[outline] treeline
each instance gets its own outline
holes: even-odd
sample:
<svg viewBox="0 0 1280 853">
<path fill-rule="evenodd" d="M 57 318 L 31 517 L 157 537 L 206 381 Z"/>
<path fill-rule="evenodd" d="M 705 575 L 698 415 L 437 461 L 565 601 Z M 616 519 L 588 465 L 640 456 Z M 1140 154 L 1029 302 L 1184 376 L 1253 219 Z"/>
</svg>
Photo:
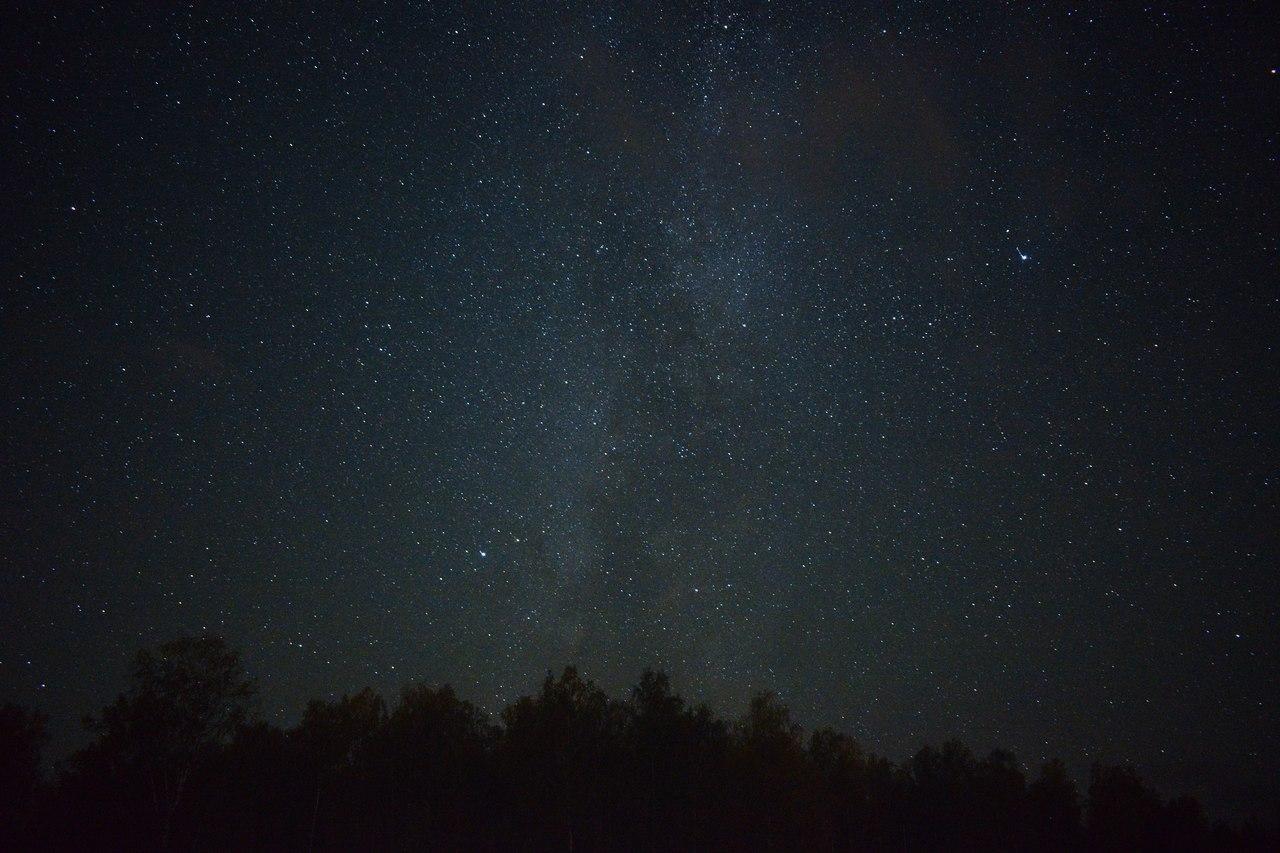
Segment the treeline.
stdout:
<svg viewBox="0 0 1280 853">
<path fill-rule="evenodd" d="M 505 709 L 498 724 L 447 686 L 410 685 L 391 706 L 369 689 L 331 702 L 312 700 L 297 727 L 285 730 L 252 717 L 253 686 L 234 651 L 215 636 L 179 639 L 137 656 L 130 689 L 86 723 L 95 738 L 45 782 L 38 771 L 44 728 L 40 715 L 10 705 L 0 710 L 3 780 L 0 846 L 6 849 L 97 850 L 698 850 L 711 851 L 782 850 L 1279 850 L 1275 834 L 1209 823 L 1194 798 L 1160 799 L 1130 767 L 1095 765 L 1082 793 L 1059 761 L 1050 762 L 1029 778 L 1011 753 L 999 751 L 978 758 L 957 741 L 923 748 L 901 765 L 868 753 L 847 735 L 824 728 L 805 737 L 785 706 L 769 695 L 754 697 L 742 718 L 732 723 L 680 698 L 662 673 L 646 672 L 625 700 L 612 699 L 571 667 Z"/>
</svg>

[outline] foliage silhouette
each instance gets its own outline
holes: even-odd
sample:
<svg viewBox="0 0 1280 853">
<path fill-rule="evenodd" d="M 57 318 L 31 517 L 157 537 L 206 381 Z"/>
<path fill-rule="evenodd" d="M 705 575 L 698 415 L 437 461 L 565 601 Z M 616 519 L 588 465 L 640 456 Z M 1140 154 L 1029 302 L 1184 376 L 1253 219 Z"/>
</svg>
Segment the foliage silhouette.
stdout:
<svg viewBox="0 0 1280 853">
<path fill-rule="evenodd" d="M 252 686 L 235 653 L 216 637 L 183 638 L 138 655 L 130 688 L 88 724 L 96 739 L 64 763 L 52 783 L 37 779 L 44 718 L 10 705 L 0 710 L 6 848 L 65 850 L 645 850 L 745 851 L 750 850 L 1082 850 L 1276 850 L 1276 832 L 1209 824 L 1194 798 L 1163 800 L 1128 766 L 1094 765 L 1084 801 L 1062 762 L 1050 761 L 1030 782 L 1012 753 L 997 750 L 980 759 L 958 741 L 923 748 L 901 765 L 868 753 L 851 737 L 827 728 L 806 736 L 776 695 L 755 695 L 741 718 L 730 723 L 676 695 L 666 674 L 647 670 L 625 700 L 614 700 L 572 667 L 545 677 L 539 690 L 502 710 L 499 725 L 447 686 L 409 685 L 392 708 L 372 689 L 307 705 L 298 724 L 286 730 L 252 718 Z"/>
<path fill-rule="evenodd" d="M 241 668 L 238 655 L 216 636 L 181 638 L 139 653 L 135 659 L 131 687 L 97 717 L 86 719 L 86 727 L 98 737 L 95 743 L 72 758 L 75 768 L 69 776 L 81 783 L 81 795 L 93 796 L 91 781 L 109 779 L 114 783 L 106 808 L 93 810 L 115 825 L 133 844 L 144 844 L 147 834 L 157 837 L 159 849 L 169 848 L 175 817 L 186 796 L 193 775 L 226 745 L 246 721 L 254 687 Z"/>
</svg>

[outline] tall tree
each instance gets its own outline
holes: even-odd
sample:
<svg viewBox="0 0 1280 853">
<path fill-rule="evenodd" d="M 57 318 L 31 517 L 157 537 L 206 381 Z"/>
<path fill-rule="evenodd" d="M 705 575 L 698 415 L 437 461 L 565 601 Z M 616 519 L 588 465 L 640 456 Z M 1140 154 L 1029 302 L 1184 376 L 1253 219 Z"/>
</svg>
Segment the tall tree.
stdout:
<svg viewBox="0 0 1280 853">
<path fill-rule="evenodd" d="M 1103 851 L 1134 851 L 1154 848 L 1153 834 L 1162 809 L 1162 804 L 1157 794 L 1148 787 L 1133 767 L 1126 765 L 1105 765 L 1096 762 L 1091 769 L 1087 811 L 1087 826 L 1090 845 L 1093 849 Z"/>
<path fill-rule="evenodd" d="M 80 758 L 100 766 L 102 760 L 139 780 L 145 787 L 158 822 L 160 849 L 169 848 L 175 815 L 182 804 L 193 772 L 212 752 L 228 742 L 238 727 L 247 720 L 255 687 L 242 668 L 238 654 L 219 637 L 208 635 L 176 639 L 136 655 L 130 689 L 105 708 L 100 717 L 86 719 L 86 725 L 98 738 Z"/>
<path fill-rule="evenodd" d="M 371 745 L 387 718 L 386 705 L 380 695 L 369 687 L 353 695 L 343 695 L 336 703 L 313 700 L 308 704 L 300 724 L 293 732 L 294 741 L 301 747 L 310 772 L 314 775 L 315 783 L 308 837 L 308 850 L 315 846 L 320 822 L 322 798 L 326 785 L 350 783 L 351 778 L 366 762 Z"/>
<path fill-rule="evenodd" d="M 1050 850 L 1077 849 L 1081 835 L 1081 807 L 1078 789 L 1061 760 L 1052 759 L 1043 766 L 1039 776 L 1028 786 L 1026 810 L 1027 842 L 1033 849 Z"/>
</svg>

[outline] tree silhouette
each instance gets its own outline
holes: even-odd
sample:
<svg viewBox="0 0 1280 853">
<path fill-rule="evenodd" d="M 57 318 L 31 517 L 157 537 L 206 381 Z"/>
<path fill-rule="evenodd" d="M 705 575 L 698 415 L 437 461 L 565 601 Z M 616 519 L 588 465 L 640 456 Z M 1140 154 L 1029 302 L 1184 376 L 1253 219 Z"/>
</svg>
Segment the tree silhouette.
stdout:
<svg viewBox="0 0 1280 853">
<path fill-rule="evenodd" d="M 1043 765 L 1039 776 L 1028 786 L 1026 805 L 1026 841 L 1031 848 L 1049 851 L 1077 849 L 1080 844 L 1081 805 L 1078 789 L 1061 761 L 1054 759 Z"/>
<path fill-rule="evenodd" d="M 797 824 L 804 819 L 803 809 L 808 791 L 807 767 L 801 728 L 792 720 L 790 712 L 773 694 L 763 693 L 752 697 L 746 712 L 736 725 L 730 772 L 740 785 L 736 799 L 739 811 L 738 825 L 745 835 L 744 841 L 753 838 L 761 846 L 776 849 L 786 846 L 787 839 L 794 837 L 799 828 Z"/>
<path fill-rule="evenodd" d="M 305 762 L 314 780 L 314 796 L 311 809 L 308 849 L 313 848 L 321 816 L 322 795 L 327 787 L 335 788 L 335 793 L 347 798 L 353 796 L 359 788 L 357 777 L 367 764 L 367 754 L 387 717 L 386 705 L 375 691 L 367 688 L 351 696 L 344 695 L 338 701 L 330 703 L 314 700 L 309 703 L 294 736 L 305 757 Z"/>
<path fill-rule="evenodd" d="M 405 689 L 372 746 L 372 760 L 379 783 L 380 803 L 407 815 L 417 841 L 424 845 L 458 842 L 477 833 L 482 822 L 477 816 L 477 804 L 490 802 L 497 793 L 490 781 L 489 760 L 499 732 L 486 715 L 469 702 L 459 699 L 451 687 L 416 684 Z"/>
<path fill-rule="evenodd" d="M 97 850 L 311 850 L 752 851 L 763 850 L 872 851 L 997 850 L 1024 851 L 1277 850 L 1274 827 L 1209 825 L 1199 802 L 1186 796 L 1165 801 L 1128 766 L 1093 765 L 1085 804 L 1064 764 L 1050 760 L 1029 783 L 1014 755 L 997 749 L 980 758 L 957 740 L 923 747 L 901 765 L 870 753 L 853 738 L 829 728 L 805 734 L 778 696 L 758 693 L 734 724 L 681 698 L 665 674 L 646 670 L 624 701 L 616 701 L 571 666 L 505 708 L 498 724 L 446 685 L 410 684 L 391 707 L 372 689 L 307 704 L 297 724 L 286 729 L 249 717 L 252 688 L 234 652 L 215 637 L 181 639 L 138 655 L 129 689 L 90 722 L 96 739 L 64 764 L 54 785 L 41 785 L 37 768 L 44 718 L 14 706 L 0 709 L 6 849 Z"/>
<path fill-rule="evenodd" d="M 1154 835 L 1161 808 L 1159 798 L 1143 781 L 1134 768 L 1127 765 L 1104 765 L 1096 762 L 1091 769 L 1087 810 L 1087 829 L 1091 846 L 1097 850 L 1110 851 L 1154 849 Z"/>
<path fill-rule="evenodd" d="M 518 812 L 517 822 L 538 834 L 531 819 L 540 814 L 553 816 L 547 828 L 552 839 L 559 835 L 570 850 L 589 838 L 592 844 L 602 838 L 612 772 L 623 760 L 621 747 L 627 712 L 570 665 L 557 680 L 549 672 L 537 697 L 522 697 L 502 713 L 508 736 L 504 739 L 503 764 L 515 788 L 514 802 L 524 805 Z"/>
<path fill-rule="evenodd" d="M 105 769 L 150 803 L 161 849 L 169 848 L 175 814 L 183 803 L 192 774 L 232 737 L 237 728 L 246 721 L 254 686 L 242 669 L 237 653 L 216 636 L 178 638 L 151 650 L 140 651 L 134 662 L 131 687 L 95 718 L 87 718 L 86 727 L 98 737 L 96 742 L 72 759 L 84 774 Z"/>
<path fill-rule="evenodd" d="M 719 782 L 724 776 L 729 737 L 728 726 L 716 719 L 706 707 L 690 708 L 673 690 L 666 674 L 646 669 L 630 697 L 630 751 L 633 764 L 630 775 L 637 793 L 634 831 L 648 849 L 697 848 L 709 843 L 705 829 L 715 808 Z"/>
</svg>

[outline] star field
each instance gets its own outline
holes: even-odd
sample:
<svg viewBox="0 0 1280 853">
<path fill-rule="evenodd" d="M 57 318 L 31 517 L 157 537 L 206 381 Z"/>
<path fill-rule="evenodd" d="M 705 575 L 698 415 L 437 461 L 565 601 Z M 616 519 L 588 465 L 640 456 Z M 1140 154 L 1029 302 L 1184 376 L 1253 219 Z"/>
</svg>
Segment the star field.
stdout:
<svg viewBox="0 0 1280 853">
<path fill-rule="evenodd" d="M 76 742 L 76 721 L 120 691 L 133 650 L 190 631 L 215 630 L 244 651 L 270 719 L 289 720 L 307 697 L 427 677 L 495 710 L 568 661 L 619 693 L 648 665 L 666 669 L 687 694 L 736 710 L 754 690 L 776 689 L 805 725 L 836 724 L 892 757 L 948 736 L 1014 750 L 1023 761 L 1131 760 L 1159 786 L 1200 793 L 1214 809 L 1257 809 L 1275 778 L 1277 738 L 1277 380 L 1276 56 L 1260 6 L 1105 9 L 952 3 L 853 8 L 785 4 L 361 5 L 358 11 L 68 4 L 5 12 L 3 378 L 0 480 L 0 683 L 6 696 L 47 710 L 62 749 Z"/>
</svg>

